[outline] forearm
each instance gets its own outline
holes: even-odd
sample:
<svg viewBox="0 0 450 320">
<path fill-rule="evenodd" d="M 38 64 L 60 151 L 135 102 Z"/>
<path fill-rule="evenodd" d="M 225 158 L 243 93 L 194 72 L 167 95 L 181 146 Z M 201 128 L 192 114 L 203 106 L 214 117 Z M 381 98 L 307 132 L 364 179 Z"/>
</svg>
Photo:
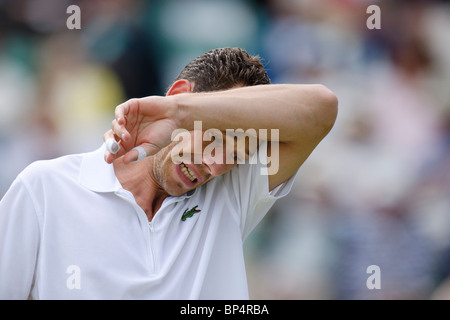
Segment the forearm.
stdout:
<svg viewBox="0 0 450 320">
<path fill-rule="evenodd" d="M 105 156 L 106 161 L 110 163 L 116 158 L 128 152 L 124 159 L 126 163 L 139 157 L 137 151 L 128 153 L 133 147 L 140 146 L 148 156 L 154 154 L 170 143 L 174 130 L 183 129 L 191 130 L 195 129 L 195 121 L 201 121 L 201 130 L 216 129 L 223 131 L 241 129 L 246 132 L 251 128 L 255 134 L 259 134 L 262 128 L 267 135 L 261 139 L 280 142 L 286 152 L 303 154 L 304 159 L 325 136 L 331 129 L 335 121 L 337 113 L 337 100 L 334 94 L 323 85 L 307 85 L 281 84 L 279 85 L 268 85 L 252 86 L 205 93 L 193 93 L 186 91 L 175 94 L 175 90 L 165 97 L 153 96 L 137 99 L 132 99 L 116 107 L 115 118 L 112 123 L 112 132 L 105 134 L 104 138 L 120 137 L 122 149 L 114 155 L 108 152 Z M 176 82 L 182 88 L 186 89 L 187 82 Z M 272 129 L 277 130 L 273 139 L 271 139 Z"/>
<path fill-rule="evenodd" d="M 178 126 L 189 130 L 193 129 L 194 121 L 202 121 L 202 129 L 215 128 L 220 130 L 233 129 L 278 129 L 280 142 L 296 141 L 300 139 L 314 139 L 323 137 L 331 128 L 335 120 L 337 101 L 333 93 L 321 85 L 284 85 L 269 85 L 246 87 L 217 92 L 180 94 L 173 96 L 177 110 L 176 114 Z"/>
</svg>

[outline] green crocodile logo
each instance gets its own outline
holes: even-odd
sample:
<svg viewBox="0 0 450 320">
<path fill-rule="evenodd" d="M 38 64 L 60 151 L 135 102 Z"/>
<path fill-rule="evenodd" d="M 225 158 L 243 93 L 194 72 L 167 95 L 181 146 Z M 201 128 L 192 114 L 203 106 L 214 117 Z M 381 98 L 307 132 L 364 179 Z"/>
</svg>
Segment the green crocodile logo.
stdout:
<svg viewBox="0 0 450 320">
<path fill-rule="evenodd" d="M 188 218 L 192 217 L 194 214 L 201 211 L 200 209 L 195 209 L 199 206 L 197 205 L 191 209 L 186 209 L 183 213 L 181 220 L 184 221 Z"/>
</svg>

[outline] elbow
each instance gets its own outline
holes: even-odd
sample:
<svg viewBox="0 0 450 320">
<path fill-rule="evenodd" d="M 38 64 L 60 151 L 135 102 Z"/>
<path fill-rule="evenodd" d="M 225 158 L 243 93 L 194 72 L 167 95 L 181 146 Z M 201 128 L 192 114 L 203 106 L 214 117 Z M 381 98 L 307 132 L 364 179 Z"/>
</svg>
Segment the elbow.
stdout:
<svg viewBox="0 0 450 320">
<path fill-rule="evenodd" d="M 327 135 L 331 130 L 335 124 L 338 112 L 338 99 L 336 95 L 330 89 L 323 85 L 317 85 L 317 100 L 318 104 L 314 111 L 315 116 L 316 120 L 316 125 L 320 128 L 322 133 L 321 138 Z"/>
</svg>

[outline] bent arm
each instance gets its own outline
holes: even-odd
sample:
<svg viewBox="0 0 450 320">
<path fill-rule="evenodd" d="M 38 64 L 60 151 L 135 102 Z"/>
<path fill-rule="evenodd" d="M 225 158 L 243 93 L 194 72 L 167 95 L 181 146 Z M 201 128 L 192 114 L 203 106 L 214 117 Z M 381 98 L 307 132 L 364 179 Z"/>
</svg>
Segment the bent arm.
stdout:
<svg viewBox="0 0 450 320">
<path fill-rule="evenodd" d="M 323 85 L 274 84 L 234 88 L 228 90 L 203 93 L 181 93 L 164 97 L 149 97 L 130 100 L 116 108 L 116 118 L 113 122 L 113 131 L 116 136 L 122 138 L 121 144 L 124 148 L 118 154 L 105 156 L 108 162 L 126 153 L 124 160 L 128 162 L 137 158 L 137 153 L 130 152 L 131 148 L 139 145 L 145 147 L 147 155 L 154 154 L 170 143 L 172 131 L 178 128 L 193 130 L 195 121 L 201 121 L 203 131 L 212 128 L 224 131 L 228 129 L 254 129 L 257 133 L 261 128 L 270 132 L 277 129 L 278 155 L 272 158 L 273 164 L 278 170 L 269 176 L 269 187 L 272 189 L 290 177 L 307 158 L 317 145 L 328 133 L 334 124 L 337 114 L 337 97 Z M 267 140 L 273 142 L 272 136 L 268 135 Z M 274 151 L 270 143 L 268 152 Z"/>
<path fill-rule="evenodd" d="M 177 107 L 176 117 L 177 121 L 177 127 L 185 128 L 189 130 L 193 129 L 194 121 L 201 120 L 203 128 L 216 128 L 222 130 L 240 128 L 244 130 L 251 129 L 267 129 L 267 133 L 276 128 L 279 134 L 277 138 L 279 143 L 276 150 L 269 145 L 271 167 L 276 169 L 271 175 L 269 171 L 269 186 L 271 190 L 292 176 L 320 142 L 328 133 L 333 126 L 336 118 L 338 101 L 335 95 L 323 85 L 304 85 L 282 84 L 280 85 L 266 85 L 237 88 L 219 92 L 191 94 L 180 94 L 171 97 Z M 270 141 L 274 139 L 269 135 L 268 140 Z"/>
<path fill-rule="evenodd" d="M 178 127 L 191 130 L 195 121 L 201 120 L 204 128 L 216 128 L 221 130 L 239 128 L 246 129 L 250 128 L 257 129 L 280 129 L 279 139 L 283 142 L 294 141 L 301 139 L 308 139 L 312 136 L 325 136 L 333 125 L 336 117 L 337 105 L 337 99 L 331 91 L 322 85 L 316 85 L 274 84 L 235 88 L 224 91 L 201 93 L 186 93 L 167 97 L 175 101 L 177 111 L 175 115 Z"/>
</svg>

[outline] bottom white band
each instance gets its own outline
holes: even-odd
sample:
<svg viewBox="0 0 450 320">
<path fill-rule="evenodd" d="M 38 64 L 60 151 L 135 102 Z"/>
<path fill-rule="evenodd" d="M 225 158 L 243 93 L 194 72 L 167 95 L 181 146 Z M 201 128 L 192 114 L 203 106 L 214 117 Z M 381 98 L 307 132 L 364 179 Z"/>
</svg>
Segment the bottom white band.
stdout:
<svg viewBox="0 0 450 320">
<path fill-rule="evenodd" d="M 138 151 L 138 159 L 135 161 L 140 161 L 147 157 L 147 154 L 143 147 L 139 146 L 136 147 L 132 149 Z"/>
</svg>

